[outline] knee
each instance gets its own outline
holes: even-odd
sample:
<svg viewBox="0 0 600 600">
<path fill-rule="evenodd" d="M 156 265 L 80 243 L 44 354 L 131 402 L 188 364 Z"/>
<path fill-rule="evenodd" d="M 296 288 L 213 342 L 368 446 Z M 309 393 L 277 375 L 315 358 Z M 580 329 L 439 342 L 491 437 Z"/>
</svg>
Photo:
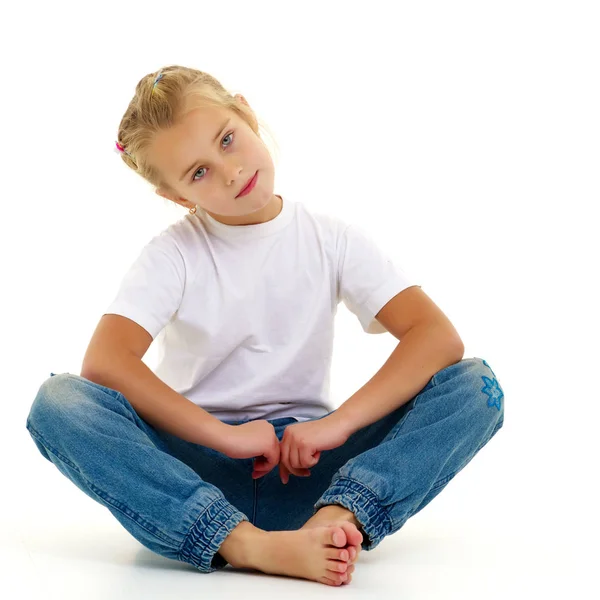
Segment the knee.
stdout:
<svg viewBox="0 0 600 600">
<path fill-rule="evenodd" d="M 504 418 L 504 392 L 495 374 L 488 363 L 483 359 L 475 357 L 476 358 L 466 359 L 465 372 L 466 376 L 464 382 L 466 395 L 469 402 L 473 403 L 473 407 L 474 413 L 482 419 L 489 425 L 490 420 L 492 427 L 502 423 Z"/>
<path fill-rule="evenodd" d="M 462 409 L 465 403 L 470 406 L 469 415 L 470 420 L 485 421 L 486 426 L 495 425 L 504 419 L 504 392 L 495 373 L 485 359 L 475 358 L 465 358 L 441 371 L 435 375 L 434 379 L 436 386 L 452 386 L 452 391 L 456 398 L 456 407 Z"/>
<path fill-rule="evenodd" d="M 52 375 L 42 383 L 36 395 L 29 412 L 27 419 L 27 427 L 33 426 L 36 430 L 41 431 L 48 422 L 64 417 L 64 413 L 81 395 L 77 393 L 76 384 L 73 379 L 78 376 L 67 373 L 61 373 L 63 374 Z"/>
</svg>

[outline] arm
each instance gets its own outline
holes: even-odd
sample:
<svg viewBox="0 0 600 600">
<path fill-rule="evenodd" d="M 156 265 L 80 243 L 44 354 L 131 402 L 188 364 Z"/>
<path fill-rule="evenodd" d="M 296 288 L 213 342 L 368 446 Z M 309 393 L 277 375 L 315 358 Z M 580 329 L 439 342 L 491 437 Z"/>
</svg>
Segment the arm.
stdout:
<svg viewBox="0 0 600 600">
<path fill-rule="evenodd" d="M 102 359 L 84 366 L 80 375 L 91 381 L 118 391 L 124 396 L 142 419 L 154 427 L 163 430 L 184 440 L 211 448 L 222 452 L 222 446 L 227 437 L 227 425 L 168 386 L 148 368 L 141 358 L 130 352 L 122 351 L 109 355 L 103 354 Z"/>
<path fill-rule="evenodd" d="M 351 434 L 360 429 L 382 418 L 409 401 L 424 387 L 436 372 L 461 360 L 464 353 L 464 348 L 453 327 L 444 319 L 417 324 L 404 334 L 401 341 L 381 369 L 374 375 L 372 379 L 341 405 L 328 419 L 336 422 Z"/>
</svg>

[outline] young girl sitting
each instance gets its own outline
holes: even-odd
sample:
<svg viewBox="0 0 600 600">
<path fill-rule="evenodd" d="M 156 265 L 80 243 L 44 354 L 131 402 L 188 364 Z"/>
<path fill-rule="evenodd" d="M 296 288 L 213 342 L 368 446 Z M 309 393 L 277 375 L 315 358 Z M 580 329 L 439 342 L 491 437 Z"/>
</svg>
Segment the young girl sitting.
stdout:
<svg viewBox="0 0 600 600">
<path fill-rule="evenodd" d="M 29 413 L 26 426 L 40 452 L 85 493 L 108 509 L 139 542 L 159 555 L 189 563 L 205 574 L 230 565 L 307 579 L 333 586 L 350 583 L 360 549 L 370 551 L 429 503 L 496 433 L 504 421 L 503 390 L 486 360 L 464 357 L 464 344 L 445 315 L 404 271 L 394 265 L 363 230 L 338 218 L 313 212 L 287 194 L 274 194 L 274 162 L 260 136 L 256 116 L 242 95 L 231 96 L 217 80 L 202 71 L 172 65 L 142 78 L 120 124 L 116 146 L 125 164 L 154 186 L 159 195 L 189 210 L 183 217 L 150 240 L 126 272 L 116 296 L 102 316 L 86 351 L 80 374 L 53 374 L 42 384 Z M 368 334 L 392 333 L 400 343 L 375 377 L 335 410 L 328 395 L 336 308 L 342 300 Z M 159 364 L 152 372 L 142 359 L 154 339 L 159 345 Z"/>
</svg>

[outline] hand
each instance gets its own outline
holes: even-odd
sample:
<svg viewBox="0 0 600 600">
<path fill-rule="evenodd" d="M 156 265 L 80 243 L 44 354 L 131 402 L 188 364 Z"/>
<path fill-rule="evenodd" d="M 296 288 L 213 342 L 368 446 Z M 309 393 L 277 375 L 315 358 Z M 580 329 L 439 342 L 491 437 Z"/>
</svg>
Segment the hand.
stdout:
<svg viewBox="0 0 600 600">
<path fill-rule="evenodd" d="M 280 456 L 279 463 L 281 480 L 284 484 L 288 483 L 290 473 L 299 476 L 310 476 L 309 468 L 314 467 L 319 461 L 321 451 L 333 449 L 342 445 L 346 442 L 351 433 L 339 421 L 329 416 L 319 420 L 296 423 L 286 427 L 280 446 Z"/>
<path fill-rule="evenodd" d="M 256 458 L 254 468 L 253 477 L 260 471 L 259 477 L 268 473 L 280 462 L 280 445 L 273 425 L 266 420 L 256 420 L 238 425 L 228 426 L 227 435 L 227 445 L 225 454 L 231 458 L 241 459 L 246 458 Z M 260 470 L 256 466 L 260 464 Z"/>
</svg>

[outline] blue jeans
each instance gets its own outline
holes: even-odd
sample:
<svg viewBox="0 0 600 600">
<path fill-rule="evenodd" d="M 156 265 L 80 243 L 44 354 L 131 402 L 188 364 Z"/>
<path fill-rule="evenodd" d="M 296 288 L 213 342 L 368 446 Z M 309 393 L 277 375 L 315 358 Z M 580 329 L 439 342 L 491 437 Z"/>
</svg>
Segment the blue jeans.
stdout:
<svg viewBox="0 0 600 600">
<path fill-rule="evenodd" d="M 384 537 L 398 531 L 410 517 L 424 508 L 497 432 L 504 420 L 503 391 L 488 363 L 480 358 L 466 358 L 436 373 L 414 398 L 380 420 L 352 434 L 342 446 L 322 453 L 309 478 L 291 476 L 287 485 L 280 483 L 278 466 L 259 480 L 252 480 L 253 459 L 232 459 L 217 451 L 181 439 L 153 427 L 141 419 L 121 393 L 71 373 L 53 374 L 41 385 L 25 424 L 40 453 L 86 494 L 107 508 L 140 543 L 161 556 L 188 563 L 206 574 L 228 565 L 218 551 L 224 540 L 242 520 L 266 531 L 298 529 L 323 505 L 338 504 L 354 512 L 364 531 L 362 549 L 373 550 Z M 292 417 L 270 420 L 280 441 L 287 425 L 296 423 Z M 243 421 L 225 421 L 233 426 Z"/>
</svg>

